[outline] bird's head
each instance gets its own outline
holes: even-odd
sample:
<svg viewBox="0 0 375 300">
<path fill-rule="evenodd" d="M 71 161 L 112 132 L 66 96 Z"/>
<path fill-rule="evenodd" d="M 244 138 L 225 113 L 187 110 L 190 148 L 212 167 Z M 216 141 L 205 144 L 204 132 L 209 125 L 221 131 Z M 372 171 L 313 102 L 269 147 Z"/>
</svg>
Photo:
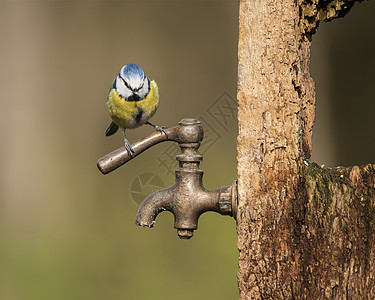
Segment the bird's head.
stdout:
<svg viewBox="0 0 375 300">
<path fill-rule="evenodd" d="M 128 101 L 138 101 L 144 99 L 147 95 L 149 91 L 150 87 L 150 81 L 144 73 L 142 69 L 136 64 L 131 63 L 124 66 L 118 75 L 115 80 L 115 86 L 119 95 L 126 99 Z"/>
</svg>

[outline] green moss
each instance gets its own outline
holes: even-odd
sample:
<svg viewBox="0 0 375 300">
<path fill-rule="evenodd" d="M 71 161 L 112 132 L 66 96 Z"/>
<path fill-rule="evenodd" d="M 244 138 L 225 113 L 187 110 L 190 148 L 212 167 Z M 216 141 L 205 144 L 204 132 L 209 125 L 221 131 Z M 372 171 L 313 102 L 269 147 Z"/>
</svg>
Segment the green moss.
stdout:
<svg viewBox="0 0 375 300">
<path fill-rule="evenodd" d="M 324 217 L 328 212 L 332 204 L 332 188 L 336 188 L 339 186 L 341 189 L 343 178 L 337 170 L 333 169 L 323 168 L 316 164 L 305 159 L 304 158 L 301 165 L 302 167 L 302 177 L 304 178 L 305 186 L 312 191 L 313 197 L 312 201 L 314 208 L 319 210 Z"/>
<path fill-rule="evenodd" d="M 374 199 L 375 189 L 371 185 L 374 180 L 375 171 L 375 167 L 371 165 L 360 167 L 361 181 L 362 179 L 364 187 L 357 187 L 354 189 L 350 182 L 349 175 L 353 168 L 328 168 L 322 167 L 317 164 L 301 158 L 299 162 L 301 169 L 301 183 L 312 196 L 311 202 L 312 206 L 309 213 L 310 218 L 322 218 L 329 217 L 325 220 L 329 230 L 330 230 L 334 219 L 334 215 L 335 207 L 332 207 L 333 203 L 333 197 L 337 197 L 341 193 L 342 196 L 336 200 L 334 205 L 337 205 L 337 201 L 351 201 L 350 205 L 356 203 L 362 208 L 360 209 L 364 216 L 364 225 L 368 228 L 373 228 L 375 223 L 375 216 Z"/>
</svg>

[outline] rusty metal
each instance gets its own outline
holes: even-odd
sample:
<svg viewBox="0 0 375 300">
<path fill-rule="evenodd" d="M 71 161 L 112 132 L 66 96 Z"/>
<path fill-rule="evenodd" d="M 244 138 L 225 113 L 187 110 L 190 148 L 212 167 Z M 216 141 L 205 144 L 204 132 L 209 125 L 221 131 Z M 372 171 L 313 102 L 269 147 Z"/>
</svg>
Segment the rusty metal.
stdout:
<svg viewBox="0 0 375 300">
<path fill-rule="evenodd" d="M 180 121 L 178 126 L 165 130 L 167 134 L 155 133 L 138 141 L 132 145 L 135 157 L 150 147 L 158 143 L 165 141 L 174 141 L 178 143 L 182 153 L 175 157 L 179 162 L 179 168 L 175 172 L 176 179 L 174 184 L 168 188 L 157 191 L 148 196 L 140 206 L 137 214 L 135 223 L 140 226 L 153 227 L 158 214 L 163 211 L 169 211 L 173 213 L 175 219 L 174 226 L 177 230 L 178 236 L 183 239 L 190 239 L 193 235 L 193 231 L 197 229 L 198 225 L 198 220 L 201 214 L 207 211 L 213 211 L 236 218 L 237 208 L 237 189 L 236 180 L 231 186 L 224 186 L 214 190 L 206 190 L 203 185 L 203 171 L 199 169 L 199 165 L 203 158 L 197 151 L 203 138 L 203 129 L 200 121 L 196 119 L 184 119 Z M 97 164 L 100 171 L 105 174 L 110 172 L 132 159 L 128 154 L 125 147 L 118 149 L 98 160 Z"/>
</svg>

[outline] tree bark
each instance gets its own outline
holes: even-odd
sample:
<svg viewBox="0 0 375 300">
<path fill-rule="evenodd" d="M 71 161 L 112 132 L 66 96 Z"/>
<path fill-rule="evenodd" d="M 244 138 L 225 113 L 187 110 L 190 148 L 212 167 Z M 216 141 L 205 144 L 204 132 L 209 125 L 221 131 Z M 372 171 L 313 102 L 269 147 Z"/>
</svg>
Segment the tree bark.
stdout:
<svg viewBox="0 0 375 300">
<path fill-rule="evenodd" d="M 238 180 L 238 209 L 237 224 L 239 259 L 238 281 L 241 299 L 312 299 L 375 298 L 375 241 L 374 237 L 375 209 L 375 166 L 328 169 L 307 161 L 311 154 L 311 138 L 315 115 L 315 87 L 309 72 L 311 39 L 321 20 L 329 20 L 346 15 L 355 1 L 291 0 L 278 1 L 272 0 L 241 0 L 239 17 L 238 82 L 238 109 L 239 131 L 237 142 Z"/>
</svg>

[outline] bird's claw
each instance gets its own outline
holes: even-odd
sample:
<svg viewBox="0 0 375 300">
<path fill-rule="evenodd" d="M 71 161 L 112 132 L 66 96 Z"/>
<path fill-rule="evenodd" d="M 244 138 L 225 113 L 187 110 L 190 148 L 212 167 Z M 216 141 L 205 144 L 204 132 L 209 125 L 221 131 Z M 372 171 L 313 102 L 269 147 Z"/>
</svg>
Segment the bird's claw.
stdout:
<svg viewBox="0 0 375 300">
<path fill-rule="evenodd" d="M 163 126 L 161 127 L 151 123 L 152 122 L 147 121 L 146 124 L 153 126 L 158 132 L 163 133 L 166 135 L 166 136 L 168 140 L 168 136 L 165 130 L 164 129 L 168 127 Z"/>
<path fill-rule="evenodd" d="M 168 128 L 165 126 L 160 127 L 160 126 L 155 125 L 155 128 L 158 132 L 163 133 L 165 134 L 168 139 L 168 136 L 165 130 L 164 129 Z"/>
<path fill-rule="evenodd" d="M 133 157 L 132 158 L 134 157 L 133 153 L 135 153 L 135 152 L 131 146 L 131 145 L 126 139 L 125 144 L 125 146 L 124 144 L 126 150 L 127 150 L 129 156 Z"/>
</svg>

